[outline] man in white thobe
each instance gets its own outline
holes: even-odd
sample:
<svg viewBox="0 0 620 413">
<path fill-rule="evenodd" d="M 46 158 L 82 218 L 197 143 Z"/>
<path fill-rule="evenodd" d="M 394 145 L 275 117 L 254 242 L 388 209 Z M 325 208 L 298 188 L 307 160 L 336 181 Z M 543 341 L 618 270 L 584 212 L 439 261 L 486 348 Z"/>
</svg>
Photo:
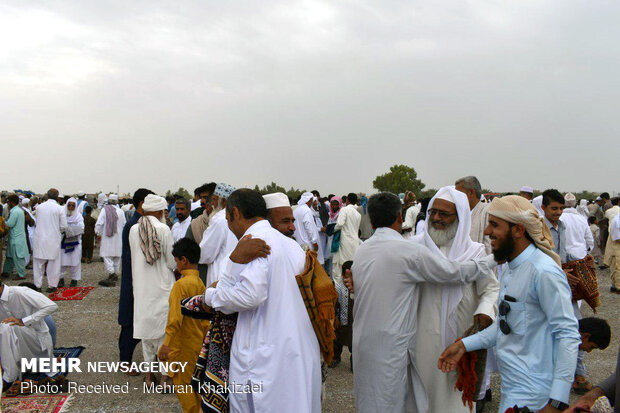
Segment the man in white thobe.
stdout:
<svg viewBox="0 0 620 413">
<path fill-rule="evenodd" d="M 594 247 L 594 239 L 587 220 L 576 208 L 576 196 L 570 192 L 565 195 L 565 204 L 566 208 L 564 209 L 560 219 L 565 225 L 565 239 L 566 251 L 574 259 L 583 259 Z"/>
<path fill-rule="evenodd" d="M 346 206 L 340 209 L 336 224 L 334 228 L 334 232 L 341 231 L 340 236 L 340 246 L 333 256 L 332 267 L 332 279 L 337 283 L 342 284 L 342 265 L 347 261 L 352 260 L 359 245 L 360 245 L 359 230 L 361 220 L 361 216 L 356 207 L 357 201 L 357 195 L 351 192 L 347 197 Z"/>
<path fill-rule="evenodd" d="M 65 206 L 67 221 L 67 228 L 61 246 L 62 252 L 61 259 L 62 271 L 61 269 L 62 279 L 59 284 L 64 286 L 64 276 L 65 272 L 69 272 L 71 279 L 70 286 L 74 287 L 78 285 L 78 281 L 81 280 L 82 236 L 84 232 L 84 220 L 82 216 L 78 211 L 76 198 L 69 198 Z"/>
<path fill-rule="evenodd" d="M 311 250 L 318 251 L 319 233 L 311 207 L 314 197 L 311 192 L 304 192 L 301 196 L 297 204 L 299 206 L 293 210 L 296 225 L 295 226 L 294 238 L 304 250 Z"/>
<path fill-rule="evenodd" d="M 0 281 L 0 357 L 2 368 L 2 379 L 9 384 L 21 377 L 21 358 L 51 358 L 53 354 L 53 348 L 52 339 L 47 325 L 43 319 L 56 311 L 59 307 L 46 296 L 27 287 L 7 286 Z"/>
<path fill-rule="evenodd" d="M 226 200 L 236 188 L 224 183 L 218 183 L 211 197 L 211 202 L 213 209 L 207 229 L 204 231 L 202 239 L 200 243 L 201 255 L 199 263 L 208 265 L 206 282 L 205 285 L 209 286 L 218 281 L 223 269 L 223 264 L 237 244 L 237 239 L 230 230 L 226 221 Z"/>
<path fill-rule="evenodd" d="M 176 242 L 182 238 L 184 238 L 191 223 L 190 210 L 190 201 L 186 199 L 181 198 L 176 200 L 175 203 L 176 214 L 178 221 L 174 223 L 171 229 L 172 234 L 174 242 Z"/>
<path fill-rule="evenodd" d="M 144 214 L 130 230 L 129 235 L 134 303 L 133 320 L 133 338 L 142 340 L 143 358 L 145 362 L 155 361 L 157 353 L 163 343 L 167 321 L 169 306 L 168 299 L 175 280 L 173 272 L 176 266 L 172 251 L 173 241 L 170 229 L 165 223 L 165 213 L 167 213 L 167 201 L 158 195 L 148 194 L 142 205 Z M 146 381 L 150 384 L 153 379 L 152 373 L 147 373 Z"/>
<path fill-rule="evenodd" d="M 89 204 L 86 200 L 86 196 L 84 191 L 79 191 L 77 194 L 77 198 L 76 202 L 77 206 L 76 209 L 77 213 L 83 216 L 84 214 L 84 208 Z"/>
<path fill-rule="evenodd" d="M 126 222 L 125 215 L 122 210 L 118 207 L 118 196 L 115 194 L 111 194 L 108 198 L 108 204 L 104 206 L 99 215 L 95 227 L 95 233 L 101 237 L 100 250 L 99 256 L 103 258 L 105 268 L 108 275 L 107 279 L 99 281 L 99 285 L 107 287 L 114 287 L 118 279 L 118 274 L 120 270 L 120 266 L 122 251 L 122 231 Z"/>
<path fill-rule="evenodd" d="M 420 244 L 404 239 L 401 234 L 403 218 L 400 200 L 396 195 L 389 193 L 379 193 L 370 198 L 368 208 L 372 224 L 377 231 L 358 248 L 353 261 L 352 278 L 354 282 L 355 300 L 353 311 L 353 364 L 355 369 L 354 382 L 356 413 L 381 413 L 426 412 L 428 408 L 426 391 L 416 368 L 420 359 L 416 353 L 418 315 L 419 287 L 423 282 L 456 284 L 470 283 L 482 277 L 494 278 L 493 271 L 495 263 L 491 256 L 462 263 L 452 262 L 432 252 Z"/>
<path fill-rule="evenodd" d="M 238 312 L 238 318 L 230 353 L 230 386 L 262 385 L 250 393 L 230 393 L 231 412 L 275 412 L 320 413 L 321 374 L 319 345 L 294 276 L 303 272 L 305 264 L 305 254 L 298 244 L 272 227 L 266 219 L 267 213 L 265 202 L 258 192 L 248 189 L 239 189 L 228 198 L 227 218 L 230 228 L 238 239 L 248 235 L 265 241 L 270 247 L 270 254 L 265 258 L 259 258 L 245 265 L 235 263 L 228 257 L 223 275 L 215 288 L 211 287 L 205 291 L 204 301 L 210 307 L 227 314 Z"/>
<path fill-rule="evenodd" d="M 428 413 L 469 413 L 469 408 L 463 405 L 461 392 L 455 390 L 457 373 L 445 374 L 438 370 L 436 362 L 444 348 L 456 341 L 472 324 L 477 323 L 481 329 L 490 326 L 495 318 L 499 286 L 498 280 L 493 277 L 462 285 L 421 284 L 419 288 L 418 329 L 416 352 L 418 372 L 427 391 L 429 402 Z M 442 187 L 431 200 L 427 211 L 426 224 L 427 230 L 413 240 L 425 246 L 434 254 L 457 262 L 462 262 L 487 255 L 483 244 L 472 241 L 470 237 L 470 208 L 466 195 L 452 187 Z"/>
<path fill-rule="evenodd" d="M 47 192 L 48 200 L 38 206 L 36 212 L 37 224 L 35 230 L 35 240 L 33 250 L 33 273 L 34 283 L 38 290 L 41 288 L 43 274 L 46 273 L 48 282 L 48 292 L 53 292 L 57 288 L 60 276 L 61 266 L 61 249 L 62 233 L 66 230 L 67 226 L 66 214 L 64 208 L 59 205 L 57 201 L 59 194 L 58 190 L 51 189 Z"/>
</svg>

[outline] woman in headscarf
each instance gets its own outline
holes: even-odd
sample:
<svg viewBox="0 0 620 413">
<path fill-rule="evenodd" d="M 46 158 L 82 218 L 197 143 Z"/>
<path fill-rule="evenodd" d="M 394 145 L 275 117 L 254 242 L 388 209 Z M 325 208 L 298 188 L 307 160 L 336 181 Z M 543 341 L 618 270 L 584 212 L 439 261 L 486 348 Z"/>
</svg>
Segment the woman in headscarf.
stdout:
<svg viewBox="0 0 620 413">
<path fill-rule="evenodd" d="M 342 205 L 342 201 L 341 197 L 335 196 L 330 199 L 329 214 L 329 218 L 326 227 L 322 228 L 321 231 L 326 233 L 328 238 L 327 239 L 326 247 L 324 257 L 325 261 L 324 268 L 327 274 L 331 274 L 332 258 L 333 258 L 332 249 L 332 245 L 334 237 L 333 230 L 337 222 L 338 217 L 340 209 Z"/>
</svg>

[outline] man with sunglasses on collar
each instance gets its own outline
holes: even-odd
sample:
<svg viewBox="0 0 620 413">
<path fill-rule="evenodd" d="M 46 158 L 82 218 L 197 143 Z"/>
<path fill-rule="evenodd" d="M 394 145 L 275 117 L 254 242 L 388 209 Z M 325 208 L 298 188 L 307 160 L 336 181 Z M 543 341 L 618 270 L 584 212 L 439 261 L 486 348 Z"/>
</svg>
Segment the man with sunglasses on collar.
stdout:
<svg viewBox="0 0 620 413">
<path fill-rule="evenodd" d="M 438 368 L 445 372 L 453 371 L 461 357 L 467 352 L 497 346 L 497 360 L 502 380 L 500 412 L 516 405 L 544 413 L 563 412 L 568 406 L 569 396 L 574 376 L 580 339 L 577 322 L 572 308 L 570 287 L 560 265 L 560 259 L 553 251 L 553 242 L 549 229 L 532 205 L 524 198 L 517 196 L 508 196 L 494 199 L 489 208 L 489 224 L 484 232 L 492 241 L 493 254 L 498 262 L 508 262 L 500 282 L 499 307 L 498 321 L 484 331 L 456 342 L 447 348 L 439 358 Z"/>
</svg>

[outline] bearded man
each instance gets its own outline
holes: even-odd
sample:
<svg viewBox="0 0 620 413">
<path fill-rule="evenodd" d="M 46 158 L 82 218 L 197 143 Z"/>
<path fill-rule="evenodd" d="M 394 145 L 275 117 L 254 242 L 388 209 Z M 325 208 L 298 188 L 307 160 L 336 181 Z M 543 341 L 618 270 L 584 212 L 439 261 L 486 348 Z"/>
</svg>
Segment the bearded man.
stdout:
<svg viewBox="0 0 620 413">
<path fill-rule="evenodd" d="M 67 221 L 67 228 L 61 244 L 62 253 L 61 258 L 61 280 L 58 286 L 64 286 L 64 276 L 65 272 L 69 273 L 71 277 L 70 287 L 75 287 L 81 279 L 82 235 L 84 232 L 84 220 L 82 216 L 78 211 L 77 199 L 73 198 L 69 198 L 65 206 Z"/>
<path fill-rule="evenodd" d="M 496 304 L 499 292 L 499 282 L 493 277 L 487 277 L 471 283 L 447 285 L 426 283 L 420 284 L 420 294 L 418 310 L 417 366 L 429 400 L 428 413 L 460 412 L 469 413 L 469 408 L 463 405 L 460 392 L 455 390 L 457 375 L 453 373 L 449 375 L 442 374 L 436 367 L 436 362 L 443 349 L 458 339 L 473 323 L 484 329 L 492 324 L 496 314 Z M 430 201 L 426 221 L 426 231 L 412 240 L 426 246 L 435 255 L 453 261 L 462 262 L 486 256 L 484 244 L 471 241 L 470 235 L 471 219 L 469 202 L 464 194 L 453 187 L 448 186 L 440 189 Z"/>
<path fill-rule="evenodd" d="M 118 206 L 118 196 L 111 193 L 108 199 L 108 204 L 104 206 L 97 219 L 95 230 L 96 234 L 101 236 L 100 255 L 103 259 L 108 278 L 99 282 L 99 285 L 107 287 L 114 286 L 118 279 L 118 274 L 120 270 L 122 251 L 122 231 L 126 221 L 124 213 Z"/>
<path fill-rule="evenodd" d="M 184 238 L 191 223 L 190 212 L 190 206 L 191 204 L 189 200 L 182 198 L 180 198 L 175 201 L 175 208 L 176 212 L 177 220 L 173 225 L 171 229 L 172 234 L 174 242 L 176 242 L 181 239 Z"/>
<path fill-rule="evenodd" d="M 500 280 L 499 322 L 476 334 L 465 338 L 451 345 L 443 352 L 438 361 L 438 368 L 445 372 L 453 371 L 459 361 L 465 353 L 496 346 L 498 365 L 502 381 L 499 413 L 515 405 L 543 413 L 557 413 L 566 409 L 575 370 L 579 345 L 581 340 L 571 301 L 571 292 L 558 255 L 553 250 L 553 240 L 549 229 L 530 202 L 521 196 L 507 196 L 492 200 L 489 209 L 489 225 L 485 232 L 491 239 L 494 256 L 498 263 L 509 262 Z"/>
<path fill-rule="evenodd" d="M 200 243 L 201 255 L 199 263 L 208 265 L 207 276 L 205 285 L 208 287 L 218 280 L 223 270 L 223 265 L 230 254 L 234 249 L 237 243 L 237 239 L 234 234 L 230 231 L 226 218 L 226 203 L 228 198 L 236 189 L 230 185 L 223 183 L 218 183 L 211 198 L 211 203 L 213 210 L 207 229 L 204 231 L 202 239 Z"/>
</svg>

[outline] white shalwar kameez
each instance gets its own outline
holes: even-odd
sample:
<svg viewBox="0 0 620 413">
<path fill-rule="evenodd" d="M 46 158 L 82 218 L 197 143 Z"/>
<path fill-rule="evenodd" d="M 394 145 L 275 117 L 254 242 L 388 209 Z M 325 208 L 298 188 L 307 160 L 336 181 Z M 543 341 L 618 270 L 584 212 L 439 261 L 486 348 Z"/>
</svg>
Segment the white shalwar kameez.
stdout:
<svg viewBox="0 0 620 413">
<path fill-rule="evenodd" d="M 271 254 L 266 258 L 257 259 L 246 265 L 235 264 L 228 258 L 225 272 L 216 288 L 208 288 L 205 293 L 205 303 L 219 311 L 229 314 L 238 312 L 238 319 L 230 354 L 230 385 L 263 385 L 259 392 L 249 394 L 230 393 L 231 412 L 275 412 L 320 413 L 321 375 L 319 345 L 294 276 L 304 271 L 305 255 L 298 244 L 271 227 L 267 220 L 261 220 L 250 227 L 243 236 L 250 234 L 265 241 L 271 248 Z"/>
<path fill-rule="evenodd" d="M 377 228 L 373 235 L 359 247 L 355 255 L 352 271 L 355 282 L 355 301 L 353 311 L 353 364 L 355 369 L 354 382 L 356 413 L 426 413 L 428 406 L 426 391 L 416 368 L 419 358 L 416 353 L 417 313 L 420 283 L 461 283 L 472 282 L 481 277 L 494 277 L 495 262 L 491 256 L 462 263 L 455 263 L 432 253 L 425 247 L 405 239 L 390 227 Z"/>
<path fill-rule="evenodd" d="M 402 227 L 403 230 L 412 229 L 404 234 L 404 238 L 407 239 L 414 238 L 415 234 L 416 219 L 421 209 L 421 204 L 418 204 L 411 206 L 407 209 Z"/>
<path fill-rule="evenodd" d="M 0 321 L 10 317 L 14 317 L 22 320 L 24 326 L 19 326 L 0 323 L 0 358 L 2 366 L 2 378 L 9 383 L 21 377 L 21 358 L 44 358 L 51 359 L 53 352 L 52 338 L 44 318 L 57 310 L 58 306 L 46 296 L 27 287 L 7 286 L 5 284 L 0 300 Z"/>
<path fill-rule="evenodd" d="M 473 315 L 484 314 L 495 320 L 496 312 L 496 305 L 499 293 L 499 283 L 495 277 L 487 277 L 475 282 L 459 285 L 421 284 L 419 291 L 417 347 L 416 351 L 418 372 L 427 392 L 429 404 L 428 413 L 470 413 L 468 407 L 463 405 L 461 392 L 455 389 L 457 373 L 453 372 L 446 374 L 437 368 L 437 361 L 444 349 L 458 339 L 473 323 Z M 440 248 L 436 245 L 427 232 L 412 240 L 425 246 L 435 255 L 457 262 L 465 262 L 469 260 L 486 256 L 485 245 L 471 241 L 470 234 L 471 222 L 469 204 L 464 194 L 450 187 L 445 187 L 440 189 L 430 202 L 428 208 L 432 209 L 435 199 L 448 197 L 455 203 L 458 217 L 458 229 L 451 243 Z M 431 225 L 429 216 L 427 216 L 427 227 Z"/>
<path fill-rule="evenodd" d="M 144 361 L 154 361 L 158 350 L 164 339 L 169 307 L 168 299 L 175 280 L 173 272 L 176 266 L 172 251 L 173 240 L 170 229 L 153 216 L 144 216 L 140 219 L 150 219 L 160 242 L 161 252 L 161 257 L 151 265 L 147 263 L 145 256 L 140 246 L 139 224 L 132 226 L 129 235 L 129 241 L 131 253 L 132 279 L 133 284 L 134 306 L 133 321 L 134 319 L 133 338 L 142 340 Z"/>
<path fill-rule="evenodd" d="M 206 283 L 207 287 L 218 281 L 223 270 L 223 264 L 238 243 L 237 239 L 230 230 L 226 218 L 226 209 L 217 212 L 210 220 L 209 225 L 203 234 L 200 244 L 201 254 L 199 264 L 208 264 Z"/>
<path fill-rule="evenodd" d="M 104 207 L 98 217 L 95 227 L 95 233 L 101 237 L 100 250 L 99 256 L 103 258 L 106 271 L 109 274 L 118 274 L 120 271 L 120 263 L 122 252 L 122 234 L 123 228 L 126 222 L 125 215 L 121 209 L 118 206 L 114 205 L 114 210 L 117 215 L 117 220 L 116 231 L 110 238 L 106 234 L 106 218 L 107 208 Z"/>
<path fill-rule="evenodd" d="M 82 237 L 84 230 L 84 221 L 82 215 L 78 214 L 76 210 L 73 215 L 67 217 L 68 226 L 65 233 L 67 237 L 78 236 L 79 244 L 74 247 L 73 251 L 67 253 L 63 248 L 61 257 L 62 273 L 63 279 L 65 271 L 69 273 L 72 280 L 78 281 L 81 280 Z"/>
<path fill-rule="evenodd" d="M 353 260 L 356 251 L 360 244 L 359 233 L 359 228 L 361 220 L 361 216 L 355 205 L 348 205 L 340 209 L 336 224 L 334 228 L 334 232 L 341 230 L 340 241 L 340 245 L 338 251 L 334 253 L 332 265 L 332 279 L 337 283 L 342 283 L 342 266 L 346 261 Z"/>
<path fill-rule="evenodd" d="M 176 243 L 179 240 L 185 237 L 187 230 L 190 226 L 192 220 L 189 215 L 184 221 L 180 221 L 180 220 L 173 224 L 171 230 L 174 242 Z"/>
<path fill-rule="evenodd" d="M 302 248 L 312 250 L 314 244 L 318 244 L 319 238 L 319 232 L 311 208 L 306 204 L 301 204 L 293 210 L 293 215 L 295 219 L 295 227 L 294 238 Z"/>
<path fill-rule="evenodd" d="M 41 288 L 43 274 L 46 273 L 49 287 L 57 287 L 60 278 L 61 262 L 61 249 L 62 233 L 67 229 L 67 223 L 65 211 L 55 200 L 50 199 L 39 205 L 36 210 L 37 224 L 35 231 L 35 242 L 33 248 L 33 275 L 34 283 L 37 288 Z"/>
</svg>

